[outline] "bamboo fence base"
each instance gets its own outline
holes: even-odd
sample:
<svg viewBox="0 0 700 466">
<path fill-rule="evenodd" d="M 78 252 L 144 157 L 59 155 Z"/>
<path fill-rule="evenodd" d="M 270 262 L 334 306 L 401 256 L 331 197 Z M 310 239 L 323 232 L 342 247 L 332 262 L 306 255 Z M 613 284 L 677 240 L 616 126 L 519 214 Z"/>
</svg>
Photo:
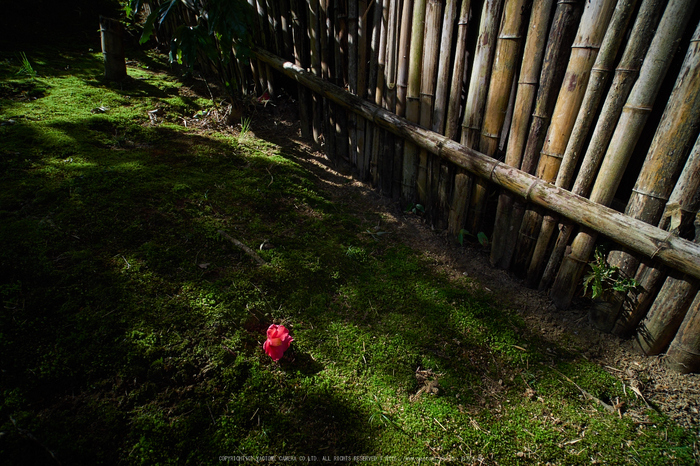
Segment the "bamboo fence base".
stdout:
<svg viewBox="0 0 700 466">
<path fill-rule="evenodd" d="M 662 262 L 685 273 L 700 279 L 700 245 L 677 237 L 669 236 L 668 232 L 646 223 L 626 216 L 614 210 L 556 187 L 535 177 L 421 127 L 318 78 L 297 66 L 261 49 L 254 49 L 255 55 L 281 72 L 314 91 L 401 137 L 476 175 L 486 179 L 522 197 L 529 202 L 549 209 L 583 226 L 596 231 L 644 255 L 653 256 Z"/>
</svg>

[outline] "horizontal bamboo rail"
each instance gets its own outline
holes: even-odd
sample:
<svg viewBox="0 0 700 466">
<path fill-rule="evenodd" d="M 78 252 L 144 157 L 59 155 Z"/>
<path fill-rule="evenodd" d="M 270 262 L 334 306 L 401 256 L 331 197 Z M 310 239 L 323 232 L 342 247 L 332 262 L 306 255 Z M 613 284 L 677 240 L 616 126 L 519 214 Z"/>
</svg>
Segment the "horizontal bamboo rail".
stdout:
<svg viewBox="0 0 700 466">
<path fill-rule="evenodd" d="M 509 166 L 470 148 L 461 145 L 443 136 L 423 128 L 318 78 L 298 66 L 257 47 L 253 52 L 257 58 L 324 97 L 348 109 L 381 127 L 433 153 L 480 177 L 487 179 L 533 203 L 551 210 L 579 224 L 594 230 L 633 250 L 662 262 L 684 273 L 700 278 L 700 246 L 642 221 L 635 219 L 546 182 L 525 172 Z"/>
</svg>

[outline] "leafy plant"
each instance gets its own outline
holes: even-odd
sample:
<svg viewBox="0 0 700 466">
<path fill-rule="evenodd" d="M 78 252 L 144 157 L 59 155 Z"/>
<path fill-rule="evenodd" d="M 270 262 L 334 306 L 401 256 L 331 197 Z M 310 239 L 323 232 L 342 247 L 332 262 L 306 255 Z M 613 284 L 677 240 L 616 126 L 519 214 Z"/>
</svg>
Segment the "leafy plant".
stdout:
<svg viewBox="0 0 700 466">
<path fill-rule="evenodd" d="M 484 247 L 487 247 L 489 244 L 488 236 L 483 232 L 479 232 L 476 237 L 478 242 Z M 458 234 L 457 237 L 458 242 L 463 246 L 464 244 L 464 240 L 466 236 L 475 236 L 465 229 L 461 229 Z"/>
<path fill-rule="evenodd" d="M 411 203 L 406 209 L 405 212 L 407 213 L 411 213 L 418 214 L 418 212 L 423 213 L 425 213 L 425 209 L 423 205 L 419 204 L 415 204 Z"/>
<path fill-rule="evenodd" d="M 588 294 L 589 288 L 593 299 L 604 297 L 613 292 L 618 292 L 626 295 L 643 291 L 643 288 L 636 279 L 626 276 L 618 267 L 610 265 L 607 261 L 604 253 L 601 248 L 596 248 L 594 255 L 594 260 L 589 263 L 591 270 L 584 278 L 584 295 Z"/>
<path fill-rule="evenodd" d="M 231 65 L 234 60 L 247 61 L 251 51 L 254 12 L 251 5 L 244 0 L 167 0 L 163 1 L 153 0 L 130 0 L 125 9 L 128 17 L 132 18 L 143 9 L 145 5 L 149 5 L 150 11 L 144 23 L 140 43 L 145 43 L 152 37 L 155 28 L 167 21 L 174 23 L 174 31 L 170 40 L 170 61 L 191 67 L 201 58 L 208 60 L 212 63 L 228 94 L 232 97 L 236 97 L 240 91 L 234 70 Z M 191 24 L 190 18 L 196 18 L 196 24 Z M 182 12 L 183 7 L 190 12 Z"/>
</svg>

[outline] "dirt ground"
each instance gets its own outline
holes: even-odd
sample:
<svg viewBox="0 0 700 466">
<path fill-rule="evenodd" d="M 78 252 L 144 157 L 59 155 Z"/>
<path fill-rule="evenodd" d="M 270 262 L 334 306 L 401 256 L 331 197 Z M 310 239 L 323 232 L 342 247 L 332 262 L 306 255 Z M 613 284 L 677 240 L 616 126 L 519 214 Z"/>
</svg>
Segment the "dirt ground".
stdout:
<svg viewBox="0 0 700 466">
<path fill-rule="evenodd" d="M 256 105 L 252 117 L 251 131 L 258 137 L 288 148 L 294 148 L 300 163 L 317 177 L 322 188 L 341 203 L 352 197 L 354 203 L 361 202 L 365 211 L 380 214 L 383 219 L 382 229 L 398 236 L 408 245 L 423 252 L 431 261 L 435 270 L 454 276 L 469 276 L 501 304 L 515 310 L 523 317 L 530 331 L 554 343 L 563 341 L 579 350 L 582 357 L 598 364 L 623 383 L 626 390 L 642 398 L 651 406 L 666 414 L 682 426 L 695 431 L 700 438 L 700 374 L 681 375 L 666 369 L 663 356 L 647 357 L 636 347 L 634 340 L 623 340 L 613 335 L 598 331 L 588 321 L 589 300 L 579 299 L 566 311 L 558 311 L 546 293 L 527 288 L 522 281 L 503 270 L 490 266 L 489 251 L 477 243 L 461 246 L 445 232 L 434 230 L 419 217 L 402 211 L 396 202 L 381 196 L 368 185 L 353 179 L 349 164 L 330 161 L 323 151 L 313 149 L 309 142 L 301 139 L 295 104 L 287 98 L 264 106 Z M 646 417 L 637 417 L 637 413 L 629 411 L 624 414 L 636 417 L 635 422 L 649 422 Z M 241 128 L 239 123 L 228 129 L 235 132 Z"/>
</svg>

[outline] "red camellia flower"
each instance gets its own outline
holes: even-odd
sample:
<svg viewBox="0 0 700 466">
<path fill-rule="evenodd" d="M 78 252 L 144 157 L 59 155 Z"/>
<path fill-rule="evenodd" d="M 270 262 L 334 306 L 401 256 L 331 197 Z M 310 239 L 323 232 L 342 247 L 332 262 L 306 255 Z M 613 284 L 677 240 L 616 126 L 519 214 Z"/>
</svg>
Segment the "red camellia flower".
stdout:
<svg viewBox="0 0 700 466">
<path fill-rule="evenodd" d="M 267 339 L 263 345 L 263 347 L 267 355 L 271 357 L 275 361 L 281 359 L 284 353 L 289 347 L 293 339 L 289 334 L 289 331 L 284 326 L 273 324 L 267 329 Z"/>
</svg>

